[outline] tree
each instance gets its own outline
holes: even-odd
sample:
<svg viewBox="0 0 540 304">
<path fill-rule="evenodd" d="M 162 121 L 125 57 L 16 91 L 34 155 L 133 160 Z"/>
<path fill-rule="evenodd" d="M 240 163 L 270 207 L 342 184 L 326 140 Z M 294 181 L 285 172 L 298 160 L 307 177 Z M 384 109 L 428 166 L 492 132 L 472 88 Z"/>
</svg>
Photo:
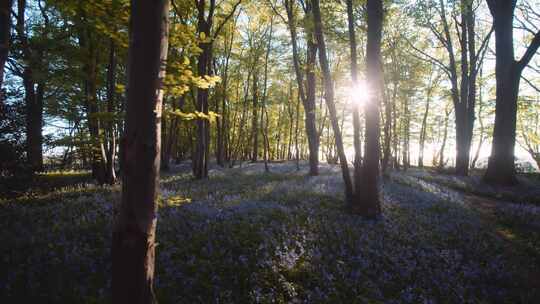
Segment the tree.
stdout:
<svg viewBox="0 0 540 304">
<path fill-rule="evenodd" d="M 337 115 L 336 107 L 334 101 L 334 86 L 330 70 L 323 31 L 322 19 L 319 4 L 319 0 L 311 0 L 312 6 L 314 22 L 314 30 L 319 53 L 318 55 L 323 77 L 324 87 L 325 93 L 324 97 L 329 113 L 335 140 L 335 143 L 343 177 L 345 185 L 345 196 L 347 204 L 351 205 L 354 196 L 354 192 L 344 148 L 341 130 Z"/>
<path fill-rule="evenodd" d="M 517 104 L 521 74 L 540 46 L 540 30 L 536 33 L 521 59 L 516 60 L 514 54 L 514 45 L 513 28 L 514 14 L 517 0 L 502 1 L 498 0 L 486 0 L 493 19 L 493 24 L 495 33 L 496 73 L 496 110 L 491 153 L 484 179 L 487 183 L 498 185 L 512 185 L 518 182 L 515 174 L 514 151 L 516 139 L 516 128 Z"/>
<path fill-rule="evenodd" d="M 26 0 L 18 0 L 17 7 L 17 15 L 16 30 L 21 46 L 24 65 L 20 74 L 22 79 L 25 93 L 26 121 L 26 145 L 27 161 L 33 171 L 39 171 L 43 170 L 43 138 L 42 134 L 43 120 L 43 100 L 45 91 L 43 77 L 39 75 L 44 53 L 44 49 L 31 41 L 28 36 L 28 30 L 26 20 L 26 12 L 27 4 Z"/>
<path fill-rule="evenodd" d="M 11 12 L 13 0 L 8 0 L 0 2 L 0 66 L 0 89 L 1 91 L 4 77 L 4 67 L 7 60 L 10 46 L 11 32 Z M 3 94 L 0 90 L 0 105 L 3 101 Z"/>
<path fill-rule="evenodd" d="M 346 0 L 348 23 L 349 41 L 351 53 L 351 80 L 354 88 L 358 87 L 357 64 L 357 47 L 355 29 L 353 9 L 353 0 Z M 361 162 L 361 153 L 360 130 L 360 126 L 359 103 L 355 103 L 353 110 L 353 138 L 355 155 L 354 164 L 354 177 L 355 189 L 360 189 L 360 179 L 362 163 Z"/>
<path fill-rule="evenodd" d="M 149 1 L 135 1 L 131 2 L 131 21 L 127 108 L 125 136 L 123 140 L 125 157 L 123 173 L 122 198 L 114 225 L 112 251 L 112 294 L 114 303 L 156 303 L 154 289 L 155 234 L 157 222 L 157 199 L 159 188 L 161 114 L 163 93 L 162 86 L 165 75 L 164 67 L 167 55 L 168 41 L 168 22 L 169 0 Z"/>
<path fill-rule="evenodd" d="M 319 155 L 320 137 L 317 131 L 316 120 L 315 92 L 316 88 L 315 70 L 317 55 L 317 48 L 313 31 L 310 27 L 306 27 L 306 38 L 307 44 L 306 67 L 305 72 L 307 80 L 304 84 L 304 71 L 302 71 L 298 44 L 298 38 L 296 20 L 295 1 L 291 0 L 284 0 L 284 5 L 287 15 L 287 19 L 283 18 L 289 29 L 291 41 L 293 65 L 298 85 L 298 93 L 303 105 L 305 114 L 305 126 L 309 150 L 309 162 L 310 166 L 309 175 L 315 176 L 319 174 L 318 164 L 319 162 Z M 304 7 L 306 19 L 310 20 L 312 5 L 308 1 Z"/>
<path fill-rule="evenodd" d="M 424 26 L 428 27 L 435 39 L 446 52 L 447 60 L 441 60 L 410 44 L 417 52 L 423 55 L 423 59 L 438 66 L 447 74 L 451 87 L 451 95 L 455 113 L 456 155 L 456 175 L 468 175 L 470 158 L 470 152 L 473 134 L 476 97 L 476 78 L 491 36 L 491 30 L 484 37 L 478 49 L 476 43 L 476 38 L 478 34 L 476 28 L 476 9 L 474 5 L 474 1 L 464 0 L 457 2 L 450 2 L 439 0 L 434 8 L 437 12 L 436 16 L 430 14 L 431 9 L 429 1 L 427 7 L 422 6 L 418 14 L 422 15 L 424 20 Z M 437 17 L 440 21 L 442 28 L 434 21 Z M 456 29 L 455 35 L 452 33 L 452 28 Z M 459 60 L 456 53 L 459 49 Z M 459 37 L 456 44 L 455 36 Z"/>
<path fill-rule="evenodd" d="M 379 215 L 381 212 L 379 197 L 379 166 L 380 154 L 379 139 L 380 135 L 379 116 L 379 108 L 382 95 L 382 76 L 381 53 L 381 44 L 383 21 L 383 0 L 367 0 L 367 24 L 368 34 L 366 52 L 366 64 L 368 79 L 367 83 L 371 91 L 365 106 L 366 126 L 365 158 L 363 164 L 361 175 L 360 188 L 356 190 L 357 200 L 353 210 L 367 217 L 373 218 Z"/>
<path fill-rule="evenodd" d="M 232 17 L 242 0 L 238 0 L 234 5 L 230 11 L 213 31 L 214 15 L 216 8 L 216 0 L 209 0 L 208 13 L 206 9 L 206 0 L 196 0 L 197 16 L 197 30 L 201 39 L 199 47 L 202 51 L 198 57 L 197 68 L 198 77 L 204 77 L 212 74 L 213 54 L 213 43 L 219 33 L 228 20 Z M 193 172 L 196 179 L 208 178 L 208 165 L 210 136 L 209 121 L 205 119 L 199 119 L 197 122 L 197 143 L 196 150 L 193 161 Z M 197 91 L 197 110 L 207 116 L 209 112 L 209 106 L 208 101 L 209 93 L 208 88 L 203 87 L 199 87 Z"/>
</svg>

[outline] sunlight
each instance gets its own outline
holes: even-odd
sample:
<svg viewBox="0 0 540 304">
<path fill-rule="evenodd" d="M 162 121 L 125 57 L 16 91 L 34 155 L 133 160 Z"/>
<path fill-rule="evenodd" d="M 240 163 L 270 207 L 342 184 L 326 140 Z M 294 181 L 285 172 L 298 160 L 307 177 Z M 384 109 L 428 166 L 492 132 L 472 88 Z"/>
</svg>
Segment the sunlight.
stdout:
<svg viewBox="0 0 540 304">
<path fill-rule="evenodd" d="M 370 90 L 368 85 L 365 80 L 359 80 L 356 85 L 354 85 L 346 90 L 348 98 L 350 102 L 359 107 L 363 106 L 368 100 L 370 95 Z"/>
</svg>

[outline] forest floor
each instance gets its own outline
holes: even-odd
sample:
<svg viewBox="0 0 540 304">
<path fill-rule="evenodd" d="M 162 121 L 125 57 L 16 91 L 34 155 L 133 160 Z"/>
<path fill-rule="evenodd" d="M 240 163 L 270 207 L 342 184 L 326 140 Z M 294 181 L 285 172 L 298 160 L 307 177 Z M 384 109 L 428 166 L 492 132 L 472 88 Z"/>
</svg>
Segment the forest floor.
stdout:
<svg viewBox="0 0 540 304">
<path fill-rule="evenodd" d="M 348 213 L 343 203 L 343 188 L 339 167 L 322 164 L 320 177 L 308 177 L 306 163 L 297 172 L 295 163 L 271 163 L 269 173 L 265 173 L 263 163 L 254 163 L 231 169 L 212 168 L 209 180 L 195 181 L 191 177 L 189 164 L 180 165 L 162 177 L 157 237 L 156 288 L 160 303 L 540 303 L 540 205 L 537 200 L 540 183 L 531 179 L 523 180 L 522 185 L 513 189 L 494 189 L 482 184 L 477 177 L 461 178 L 416 169 L 405 172 L 390 172 L 382 185 L 383 215 L 379 220 L 369 221 Z M 120 186 L 99 187 L 88 182 L 88 173 L 73 172 L 51 174 L 41 177 L 45 186 L 12 194 L 0 201 L 0 303 L 21 303 L 29 301 L 95 303 L 107 302 L 110 285 L 110 251 L 113 204 L 119 200 Z M 72 185 L 62 182 L 63 175 Z"/>
</svg>

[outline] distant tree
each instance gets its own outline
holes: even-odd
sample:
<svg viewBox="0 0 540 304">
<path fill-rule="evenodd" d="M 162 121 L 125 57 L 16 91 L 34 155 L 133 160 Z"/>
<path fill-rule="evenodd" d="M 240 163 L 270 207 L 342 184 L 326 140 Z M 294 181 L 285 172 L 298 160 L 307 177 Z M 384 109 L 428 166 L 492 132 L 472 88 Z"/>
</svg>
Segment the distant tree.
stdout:
<svg viewBox="0 0 540 304">
<path fill-rule="evenodd" d="M 125 155 L 124 160 L 122 198 L 114 225 L 112 245 L 112 295 L 113 303 L 156 303 L 154 289 L 155 237 L 157 221 L 157 201 L 159 189 L 160 152 L 162 101 L 163 94 L 162 85 L 164 80 L 168 46 L 168 28 L 169 0 L 149 1 L 140 1 L 132 0 L 131 5 L 131 15 L 126 126 L 123 142 Z"/>
</svg>

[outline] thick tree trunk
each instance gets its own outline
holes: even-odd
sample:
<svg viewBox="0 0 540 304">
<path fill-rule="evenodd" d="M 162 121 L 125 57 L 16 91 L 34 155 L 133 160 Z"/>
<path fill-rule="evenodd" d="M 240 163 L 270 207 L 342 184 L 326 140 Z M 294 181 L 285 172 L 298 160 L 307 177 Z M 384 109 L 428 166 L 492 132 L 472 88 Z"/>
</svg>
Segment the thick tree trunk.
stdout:
<svg viewBox="0 0 540 304">
<path fill-rule="evenodd" d="M 313 11 L 315 35 L 319 52 L 319 60 L 322 72 L 325 91 L 325 99 L 329 112 L 335 140 L 336 147 L 339 159 L 345 186 L 345 196 L 347 204 L 351 204 L 354 193 L 347 160 L 344 149 L 341 130 L 340 128 L 334 101 L 334 88 L 329 64 L 326 51 L 326 46 L 323 33 L 323 28 L 321 14 L 319 4 L 319 0 L 312 0 L 312 7 Z"/>
<path fill-rule="evenodd" d="M 496 103 L 495 124 L 493 134 L 492 150 L 484 180 L 489 183 L 499 185 L 512 185 L 518 182 L 515 174 L 514 151 L 516 131 L 517 99 L 518 95 L 520 78 L 524 67 L 528 64 L 540 45 L 540 31 L 537 32 L 522 58 L 518 62 L 514 59 L 513 36 L 513 20 L 516 1 L 500 1 L 488 0 L 488 6 L 493 17 L 496 42 L 495 50 L 496 54 Z"/>
<path fill-rule="evenodd" d="M 130 45 L 126 126 L 125 139 L 125 167 L 123 173 L 122 198 L 114 225 L 112 251 L 112 303 L 156 303 L 154 290 L 155 236 L 157 221 L 157 198 L 159 190 L 160 151 L 162 102 L 163 92 L 161 88 L 165 73 L 163 67 L 166 61 L 168 41 L 168 16 L 169 0 L 149 1 L 133 1 L 131 3 L 131 18 Z"/>
<path fill-rule="evenodd" d="M 380 135 L 379 124 L 379 108 L 382 95 L 382 75 L 381 52 L 381 44 L 383 20 L 383 4 L 382 0 L 367 0 L 367 38 L 366 61 L 368 79 L 368 83 L 372 91 L 365 107 L 366 127 L 365 157 L 361 177 L 360 188 L 356 190 L 357 200 L 353 208 L 353 212 L 357 213 L 370 218 L 375 218 L 381 213 L 381 209 L 379 195 L 379 166 L 380 154 L 379 139 Z"/>
<path fill-rule="evenodd" d="M 39 171 L 43 170 L 42 142 L 43 110 L 44 82 L 35 79 L 34 68 L 38 68 L 43 56 L 41 50 L 32 49 L 28 41 L 26 23 L 26 0 L 18 0 L 17 7 L 17 22 L 16 27 L 18 38 L 21 42 L 23 57 L 26 64 L 23 68 L 23 72 L 22 79 L 25 92 L 26 120 L 26 145 L 27 161 L 32 171 Z"/>
</svg>

